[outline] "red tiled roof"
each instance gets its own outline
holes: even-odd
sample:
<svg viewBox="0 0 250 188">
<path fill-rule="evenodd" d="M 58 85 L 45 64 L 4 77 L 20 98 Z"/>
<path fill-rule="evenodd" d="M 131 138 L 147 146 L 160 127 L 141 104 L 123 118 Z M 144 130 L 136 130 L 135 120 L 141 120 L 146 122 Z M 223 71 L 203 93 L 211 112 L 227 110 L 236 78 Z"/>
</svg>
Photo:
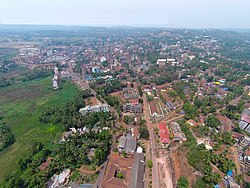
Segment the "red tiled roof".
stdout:
<svg viewBox="0 0 250 188">
<path fill-rule="evenodd" d="M 191 119 L 186 122 L 191 125 L 192 123 L 192 126 L 197 126 L 197 123 L 193 120 Z"/>
<path fill-rule="evenodd" d="M 242 134 L 234 131 L 232 131 L 232 137 L 235 138 L 239 139 L 240 138 L 245 135 Z"/>
<path fill-rule="evenodd" d="M 161 122 L 158 124 L 160 132 L 161 130 L 164 131 L 168 131 L 166 125 L 166 123 L 164 122 Z"/>
<path fill-rule="evenodd" d="M 160 135 L 160 141 L 165 144 L 169 144 L 170 142 L 169 134 L 165 132 L 161 132 Z"/>
<path fill-rule="evenodd" d="M 129 102 L 130 104 L 135 105 L 139 103 L 139 99 L 130 99 Z"/>
<path fill-rule="evenodd" d="M 44 170 L 48 167 L 50 163 L 52 158 L 49 157 L 46 162 L 42 163 L 39 167 L 39 168 L 42 172 Z"/>
<path fill-rule="evenodd" d="M 158 126 L 159 126 L 160 140 L 162 143 L 166 144 L 170 143 L 169 132 L 165 122 L 160 122 Z"/>
</svg>

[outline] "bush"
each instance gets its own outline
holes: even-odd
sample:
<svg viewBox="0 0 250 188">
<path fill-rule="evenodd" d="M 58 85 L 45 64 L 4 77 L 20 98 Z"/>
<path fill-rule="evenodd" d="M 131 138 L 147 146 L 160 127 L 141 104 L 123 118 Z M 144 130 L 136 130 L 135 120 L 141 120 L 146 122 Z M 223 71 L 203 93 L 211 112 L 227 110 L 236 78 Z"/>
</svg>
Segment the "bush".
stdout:
<svg viewBox="0 0 250 188">
<path fill-rule="evenodd" d="M 153 163 L 152 160 L 148 160 L 147 163 L 148 167 L 151 168 L 153 167 Z"/>
<path fill-rule="evenodd" d="M 178 180 L 177 184 L 177 188 L 187 188 L 189 184 L 187 179 L 185 177 L 181 176 Z"/>
</svg>

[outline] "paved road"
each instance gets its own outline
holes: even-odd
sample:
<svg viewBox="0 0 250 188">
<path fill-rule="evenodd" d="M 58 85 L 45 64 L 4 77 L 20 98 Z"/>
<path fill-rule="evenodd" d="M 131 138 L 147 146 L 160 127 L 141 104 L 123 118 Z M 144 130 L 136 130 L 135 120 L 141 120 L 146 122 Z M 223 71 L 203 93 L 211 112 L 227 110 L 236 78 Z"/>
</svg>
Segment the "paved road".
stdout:
<svg viewBox="0 0 250 188">
<path fill-rule="evenodd" d="M 144 107 L 144 116 L 147 123 L 147 127 L 149 131 L 150 141 L 151 152 L 150 157 L 151 155 L 151 160 L 153 161 L 152 176 L 152 188 L 157 188 L 159 187 L 157 182 L 158 180 L 158 170 L 157 166 L 155 150 L 156 146 L 155 141 L 153 128 L 153 124 L 150 121 L 150 115 L 149 110 L 147 104 L 147 100 L 145 94 L 143 95 Z"/>
</svg>

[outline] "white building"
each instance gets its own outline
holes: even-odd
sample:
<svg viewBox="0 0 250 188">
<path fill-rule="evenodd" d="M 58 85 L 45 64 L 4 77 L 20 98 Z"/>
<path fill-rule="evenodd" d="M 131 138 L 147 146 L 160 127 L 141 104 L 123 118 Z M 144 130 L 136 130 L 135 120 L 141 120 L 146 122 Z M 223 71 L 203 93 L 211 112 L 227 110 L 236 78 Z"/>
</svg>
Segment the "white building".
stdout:
<svg viewBox="0 0 250 188">
<path fill-rule="evenodd" d="M 164 66 L 166 64 L 167 60 L 165 59 L 158 59 L 157 61 L 157 65 L 162 66 Z"/>
<path fill-rule="evenodd" d="M 99 104 L 101 105 L 87 106 L 85 107 L 80 109 L 79 111 L 83 116 L 86 115 L 90 113 L 97 112 L 109 112 L 109 105 L 107 104 Z"/>
</svg>

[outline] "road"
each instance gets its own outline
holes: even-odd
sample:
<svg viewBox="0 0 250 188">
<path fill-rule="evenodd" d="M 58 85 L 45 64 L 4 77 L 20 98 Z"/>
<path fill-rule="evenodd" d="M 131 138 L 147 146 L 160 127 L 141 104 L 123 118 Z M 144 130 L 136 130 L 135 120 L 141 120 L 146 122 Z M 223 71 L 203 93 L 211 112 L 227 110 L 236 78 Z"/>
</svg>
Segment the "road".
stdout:
<svg viewBox="0 0 250 188">
<path fill-rule="evenodd" d="M 71 58 L 67 61 L 68 69 L 68 70 L 72 78 L 72 79 L 82 90 L 89 89 L 89 84 L 74 72 L 71 60 L 73 58 Z"/>
<path fill-rule="evenodd" d="M 152 173 L 152 188 L 158 188 L 159 186 L 157 182 L 159 178 L 158 177 L 158 170 L 155 150 L 156 148 L 155 140 L 154 135 L 153 125 L 150 121 L 150 116 L 149 109 L 148 109 L 146 96 L 144 93 L 143 97 L 144 105 L 144 117 L 147 123 L 147 127 L 149 132 L 150 140 L 151 154 L 149 154 L 150 157 L 153 162 Z"/>
</svg>

